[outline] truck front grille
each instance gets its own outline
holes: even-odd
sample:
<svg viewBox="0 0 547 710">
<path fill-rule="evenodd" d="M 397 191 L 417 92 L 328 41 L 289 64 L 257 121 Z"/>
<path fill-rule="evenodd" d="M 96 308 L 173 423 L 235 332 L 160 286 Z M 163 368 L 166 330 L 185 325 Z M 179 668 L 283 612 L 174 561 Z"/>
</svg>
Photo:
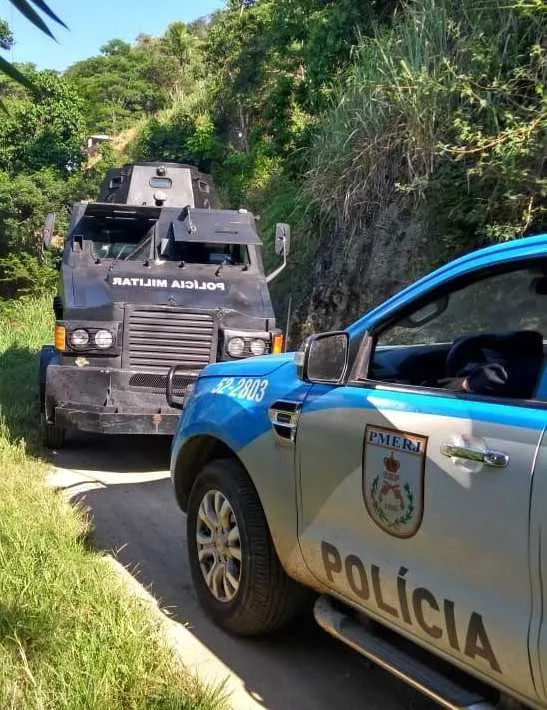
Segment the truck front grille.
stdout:
<svg viewBox="0 0 547 710">
<path fill-rule="evenodd" d="M 152 393 L 163 394 L 166 392 L 167 380 L 167 375 L 148 373 L 143 372 L 131 375 L 128 384 L 132 387 L 142 389 Z M 178 375 L 174 376 L 173 391 L 176 395 L 183 394 L 188 385 L 195 381 L 196 375 L 192 373 L 182 375 Z"/>
<path fill-rule="evenodd" d="M 176 364 L 186 366 L 189 372 L 196 373 L 215 359 L 217 342 L 215 321 L 212 314 L 204 312 L 193 312 L 174 307 L 130 307 L 126 316 L 126 326 L 124 338 L 125 364 L 129 369 L 153 373 L 166 374 L 170 367 Z"/>
</svg>

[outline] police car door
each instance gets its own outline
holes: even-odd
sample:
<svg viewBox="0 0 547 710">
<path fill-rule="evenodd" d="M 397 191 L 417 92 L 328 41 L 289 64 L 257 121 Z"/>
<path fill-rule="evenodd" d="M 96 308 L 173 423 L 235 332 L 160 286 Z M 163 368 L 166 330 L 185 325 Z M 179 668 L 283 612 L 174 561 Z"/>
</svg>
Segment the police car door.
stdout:
<svg viewBox="0 0 547 710">
<path fill-rule="evenodd" d="M 370 614 L 425 645 L 432 645 L 461 666 L 471 666 L 495 683 L 511 685 L 525 696 L 534 697 L 534 684 L 528 656 L 528 628 L 531 612 L 528 557 L 529 509 L 534 460 L 546 419 L 545 405 L 535 401 L 512 400 L 451 392 L 440 386 L 451 344 L 459 335 L 506 330 L 544 326 L 544 301 L 529 291 L 530 269 L 513 267 L 511 273 L 485 275 L 467 286 L 455 285 L 451 293 L 435 294 L 409 317 L 407 306 L 400 316 L 375 324 L 361 355 L 370 349 L 345 386 L 313 385 L 302 412 L 297 432 L 297 457 L 300 468 L 300 539 L 304 557 L 312 573 L 335 594 L 365 608 Z"/>
</svg>

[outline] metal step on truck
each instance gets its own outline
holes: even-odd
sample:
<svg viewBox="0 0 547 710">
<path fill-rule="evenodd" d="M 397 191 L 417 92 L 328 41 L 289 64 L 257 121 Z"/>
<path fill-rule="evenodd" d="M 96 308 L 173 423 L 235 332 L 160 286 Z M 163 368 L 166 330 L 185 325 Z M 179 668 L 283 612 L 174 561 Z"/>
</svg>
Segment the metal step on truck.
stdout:
<svg viewBox="0 0 547 710">
<path fill-rule="evenodd" d="M 130 164 L 107 172 L 98 201 L 74 203 L 59 269 L 58 291 L 53 304 L 56 320 L 53 346 L 45 345 L 40 353 L 39 384 L 44 444 L 52 448 L 62 447 L 70 430 L 114 434 L 174 434 L 180 411 L 169 406 L 165 396 L 168 371 L 177 364 L 175 389 L 181 393 L 209 363 L 284 351 L 283 335 L 276 322 L 267 284 L 286 267 L 290 241 L 290 225 L 277 224 L 275 248 L 283 263 L 270 275 L 265 275 L 255 216 L 246 210 L 219 210 L 211 178 L 190 165 L 157 162 Z M 51 246 L 55 215 L 49 214 L 44 229 L 44 248 Z"/>
</svg>

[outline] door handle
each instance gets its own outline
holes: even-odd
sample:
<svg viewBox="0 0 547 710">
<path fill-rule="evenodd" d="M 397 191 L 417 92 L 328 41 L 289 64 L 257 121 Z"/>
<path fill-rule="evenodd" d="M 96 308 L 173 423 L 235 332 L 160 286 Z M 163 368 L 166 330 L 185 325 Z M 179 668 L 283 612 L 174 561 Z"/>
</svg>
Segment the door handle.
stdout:
<svg viewBox="0 0 547 710">
<path fill-rule="evenodd" d="M 509 456 L 505 453 L 493 450 L 482 450 L 461 446 L 444 443 L 441 446 L 441 453 L 450 458 L 459 458 L 482 463 L 489 466 L 499 468 L 503 468 L 507 466 L 509 462 Z"/>
</svg>

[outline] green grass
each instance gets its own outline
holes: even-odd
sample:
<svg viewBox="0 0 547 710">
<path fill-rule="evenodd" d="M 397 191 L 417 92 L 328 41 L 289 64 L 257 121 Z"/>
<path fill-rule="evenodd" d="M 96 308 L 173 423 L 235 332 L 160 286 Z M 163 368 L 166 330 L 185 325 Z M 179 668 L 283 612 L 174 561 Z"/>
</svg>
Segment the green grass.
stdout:
<svg viewBox="0 0 547 710">
<path fill-rule="evenodd" d="M 476 233 L 479 239 L 498 240 L 541 231 L 545 223 L 545 182 L 542 169 L 545 151 L 547 55 L 541 39 L 545 36 L 547 15 L 541 5 L 517 0 L 463 0 L 457 4 L 449 0 L 404 0 L 390 29 L 378 28 L 371 37 L 362 37 L 346 77 L 334 91 L 332 106 L 321 119 L 310 152 L 310 168 L 304 184 L 304 197 L 320 213 L 325 232 L 366 238 L 367 228 L 388 205 L 403 204 L 414 211 L 425 204 L 428 221 L 427 240 L 451 238 L 457 248 L 469 248 L 468 239 Z"/>
<path fill-rule="evenodd" d="M 39 447 L 36 375 L 38 349 L 42 343 L 51 341 L 50 299 L 30 300 L 0 304 L 0 708 L 119 710 L 140 709 L 211 710 L 225 706 L 219 692 L 205 687 L 180 666 L 164 642 L 157 626 L 143 606 L 125 590 L 120 579 L 100 555 L 87 550 L 84 543 L 88 532 L 82 513 L 69 508 L 58 494 L 44 485 L 48 466 Z"/>
</svg>

